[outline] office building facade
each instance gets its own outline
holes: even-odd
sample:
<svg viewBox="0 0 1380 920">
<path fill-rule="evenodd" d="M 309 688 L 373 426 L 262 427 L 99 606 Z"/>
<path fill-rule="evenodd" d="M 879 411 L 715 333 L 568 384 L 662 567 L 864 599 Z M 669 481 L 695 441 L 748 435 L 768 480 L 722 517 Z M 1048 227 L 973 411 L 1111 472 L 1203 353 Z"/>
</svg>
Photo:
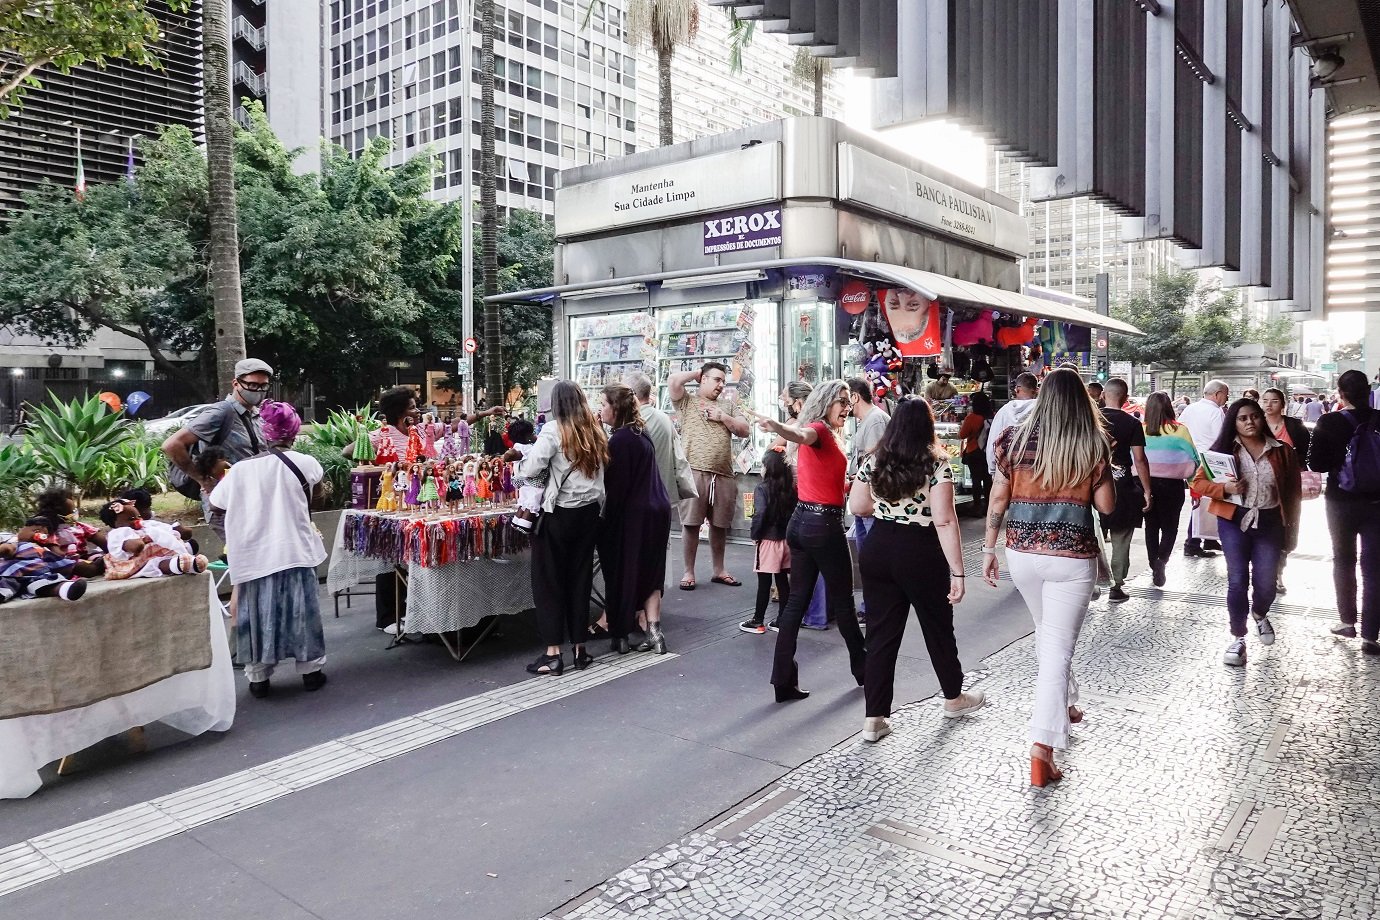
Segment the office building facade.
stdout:
<svg viewBox="0 0 1380 920">
<path fill-rule="evenodd" d="M 625 4 L 615 1 L 596 4 L 586 25 L 586 4 L 575 0 L 506 0 L 496 3 L 495 88 L 498 201 L 501 210 L 521 208 L 552 215 L 557 174 L 561 169 L 631 153 L 636 147 L 638 61 L 628 53 Z M 436 158 L 432 195 L 449 200 L 463 195 L 465 157 L 469 157 L 476 187 L 479 173 L 480 93 L 479 19 L 464 24 L 461 14 L 469 4 L 454 0 L 331 0 L 327 14 L 327 132 L 332 141 L 357 155 L 374 136 L 388 137 L 394 146 L 388 162 L 396 164 L 430 151 Z M 462 122 L 468 113 L 473 133 L 471 149 L 465 150 Z"/>
<path fill-rule="evenodd" d="M 1176 247 L 1166 240 L 1127 241 L 1122 238 L 1122 216 L 1094 199 L 1087 197 L 1036 201 L 1031 194 L 1031 181 L 1027 164 L 1001 151 L 992 151 L 989 167 L 990 187 L 1016 202 L 1029 227 L 1029 253 L 1022 263 L 1022 283 L 1090 300 L 1095 298 L 1095 275 L 1104 272 L 1109 276 L 1109 295 L 1113 302 L 1130 293 L 1144 289 L 1157 272 L 1177 268 Z"/>
<path fill-rule="evenodd" d="M 742 69 L 734 74 L 729 63 L 730 19 L 725 11 L 702 7 L 697 37 L 676 52 L 672 59 L 673 133 L 677 144 L 783 118 L 814 114 L 814 82 L 802 79 L 792 72 L 798 49 L 783 36 L 758 28 L 742 54 Z M 658 62 L 656 52 L 645 42 L 636 49 L 639 73 L 644 75 L 637 92 L 637 149 L 659 147 Z M 824 76 L 823 116 L 841 118 L 843 103 L 836 77 L 829 69 Z"/>
<path fill-rule="evenodd" d="M 303 149 L 293 167 L 300 173 L 319 171 L 319 145 L 325 134 L 323 113 L 322 32 L 323 24 L 322 7 L 318 0 L 230 0 L 230 14 L 232 101 L 237 121 L 246 127 L 249 119 L 243 103 L 248 99 L 262 103 L 275 133 L 288 149 Z"/>
<path fill-rule="evenodd" d="M 200 139 L 202 130 L 202 39 L 200 2 L 193 2 L 185 12 L 170 12 L 163 0 L 152 0 L 148 6 L 160 24 L 163 36 L 154 49 L 162 64 L 161 69 L 142 67 L 120 60 L 109 60 L 104 68 L 82 64 L 65 75 L 47 67 L 40 72 L 41 87 L 27 91 L 22 107 L 0 122 L 0 219 L 22 206 L 21 196 L 46 180 L 61 187 L 75 187 L 79 132 L 84 175 L 88 184 L 117 181 L 127 174 L 131 139 L 155 137 L 166 125 L 186 125 Z"/>
</svg>

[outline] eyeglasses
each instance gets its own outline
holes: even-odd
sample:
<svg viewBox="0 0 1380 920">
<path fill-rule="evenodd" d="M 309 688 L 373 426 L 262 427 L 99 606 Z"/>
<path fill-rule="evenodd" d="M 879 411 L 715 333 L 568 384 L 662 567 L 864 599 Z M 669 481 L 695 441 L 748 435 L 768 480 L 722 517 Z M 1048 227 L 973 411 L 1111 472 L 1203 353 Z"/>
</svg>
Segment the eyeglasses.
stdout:
<svg viewBox="0 0 1380 920">
<path fill-rule="evenodd" d="M 236 381 L 242 389 L 252 392 L 267 392 L 270 387 L 270 383 L 251 383 L 241 379 Z"/>
</svg>

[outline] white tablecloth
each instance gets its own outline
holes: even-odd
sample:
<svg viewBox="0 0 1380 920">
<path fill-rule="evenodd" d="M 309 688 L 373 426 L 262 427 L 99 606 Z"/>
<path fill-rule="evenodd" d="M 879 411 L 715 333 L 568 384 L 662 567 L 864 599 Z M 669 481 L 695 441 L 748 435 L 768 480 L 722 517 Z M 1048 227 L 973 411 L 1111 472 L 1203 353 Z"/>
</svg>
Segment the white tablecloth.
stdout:
<svg viewBox="0 0 1380 920">
<path fill-rule="evenodd" d="M 234 678 L 221 608 L 215 599 L 215 579 L 208 578 L 207 616 L 213 660 L 208 669 L 174 675 L 142 689 L 80 708 L 49 714 L 0 719 L 0 798 L 26 798 L 41 787 L 40 769 L 45 765 L 135 727 L 160 721 L 188 734 L 228 730 L 233 722 L 236 706 Z"/>
<path fill-rule="evenodd" d="M 482 558 L 439 566 L 407 565 L 408 587 L 404 629 L 410 633 L 434 633 L 454 631 L 476 625 L 484 616 L 514 614 L 533 606 L 531 586 L 531 552 L 526 551 L 499 559 Z M 333 593 L 349 588 L 393 568 L 393 564 L 352 554 L 344 548 L 343 539 L 346 514 L 342 514 L 333 545 L 327 579 L 327 589 Z"/>
</svg>

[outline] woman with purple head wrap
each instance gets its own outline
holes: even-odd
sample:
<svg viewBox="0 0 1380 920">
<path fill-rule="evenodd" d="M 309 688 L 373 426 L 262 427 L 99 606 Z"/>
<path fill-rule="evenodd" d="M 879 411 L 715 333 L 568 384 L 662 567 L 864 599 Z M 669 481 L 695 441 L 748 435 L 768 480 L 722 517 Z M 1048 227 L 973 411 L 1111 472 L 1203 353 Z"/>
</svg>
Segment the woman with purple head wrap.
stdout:
<svg viewBox="0 0 1380 920">
<path fill-rule="evenodd" d="M 292 658 L 307 690 L 318 690 L 326 683 L 324 638 L 315 568 L 326 556 L 324 545 L 310 518 L 311 488 L 323 479 L 323 468 L 316 459 L 290 449 L 302 426 L 294 407 L 284 402 L 271 402 L 261 408 L 262 429 L 268 452 L 236 462 L 211 494 L 211 503 L 225 511 L 226 547 L 232 583 L 237 587 L 237 656 L 244 669 L 252 696 L 265 697 L 271 690 L 269 679 L 277 663 Z"/>
<path fill-rule="evenodd" d="M 293 407 L 287 402 L 269 402 L 262 407 L 260 415 L 263 434 L 269 444 L 285 447 L 291 446 L 301 429 L 301 421 Z"/>
</svg>

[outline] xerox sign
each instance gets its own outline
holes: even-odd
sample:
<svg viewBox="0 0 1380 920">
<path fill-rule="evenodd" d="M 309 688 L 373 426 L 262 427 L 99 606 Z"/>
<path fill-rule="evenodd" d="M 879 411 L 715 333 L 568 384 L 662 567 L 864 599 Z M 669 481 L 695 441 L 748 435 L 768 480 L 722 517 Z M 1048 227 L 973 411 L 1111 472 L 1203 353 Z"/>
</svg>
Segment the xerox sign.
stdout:
<svg viewBox="0 0 1380 920">
<path fill-rule="evenodd" d="M 779 204 L 721 214 L 703 221 L 703 250 L 706 255 L 779 246 L 782 242 L 781 209 Z"/>
</svg>

